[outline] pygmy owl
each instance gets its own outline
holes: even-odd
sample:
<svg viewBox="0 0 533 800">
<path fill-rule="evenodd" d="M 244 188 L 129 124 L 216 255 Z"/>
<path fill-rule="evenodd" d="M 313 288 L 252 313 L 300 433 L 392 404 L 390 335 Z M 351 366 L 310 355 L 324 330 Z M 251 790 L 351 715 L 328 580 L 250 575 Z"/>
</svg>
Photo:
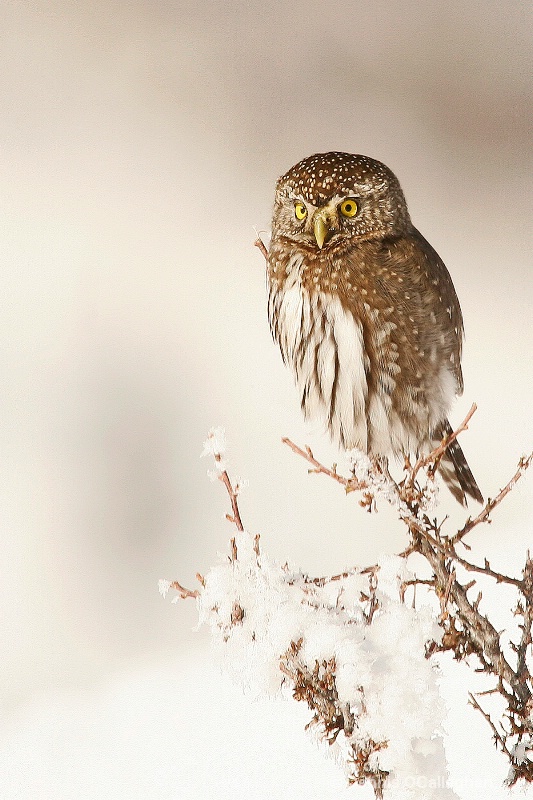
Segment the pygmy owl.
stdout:
<svg viewBox="0 0 533 800">
<path fill-rule="evenodd" d="M 284 361 L 293 370 L 305 417 L 323 420 L 333 440 L 344 449 L 358 448 L 372 457 L 403 456 L 426 454 L 452 430 L 447 416 L 454 396 L 463 393 L 461 358 L 463 323 L 459 302 L 450 276 L 440 257 L 412 224 L 400 183 L 388 167 L 372 158 L 338 152 L 312 155 L 298 163 L 277 181 L 268 269 L 270 326 Z M 456 500 L 464 504 L 466 494 L 480 502 L 484 500 L 457 441 L 451 442 L 440 464 L 440 472 Z"/>
</svg>

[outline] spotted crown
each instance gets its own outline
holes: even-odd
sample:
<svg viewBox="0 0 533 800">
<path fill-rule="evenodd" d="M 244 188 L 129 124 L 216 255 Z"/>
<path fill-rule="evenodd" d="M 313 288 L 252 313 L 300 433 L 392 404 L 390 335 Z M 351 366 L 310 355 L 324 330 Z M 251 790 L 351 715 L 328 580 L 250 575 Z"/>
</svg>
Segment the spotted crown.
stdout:
<svg viewBox="0 0 533 800">
<path fill-rule="evenodd" d="M 333 151 L 326 153 L 317 153 L 302 160 L 277 180 L 277 189 L 284 197 L 292 199 L 301 198 L 317 207 L 323 205 L 333 197 L 354 196 L 358 198 L 371 197 L 373 203 L 380 208 L 383 222 L 398 229 L 402 229 L 411 223 L 404 194 L 395 175 L 385 164 L 366 156 Z"/>
</svg>

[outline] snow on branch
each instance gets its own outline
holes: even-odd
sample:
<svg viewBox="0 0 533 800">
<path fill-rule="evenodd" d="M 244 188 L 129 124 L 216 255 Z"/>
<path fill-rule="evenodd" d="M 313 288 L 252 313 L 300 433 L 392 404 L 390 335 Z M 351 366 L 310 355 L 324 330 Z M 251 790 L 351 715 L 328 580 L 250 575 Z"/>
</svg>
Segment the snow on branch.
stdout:
<svg viewBox="0 0 533 800">
<path fill-rule="evenodd" d="M 446 786 L 447 772 L 442 732 L 445 710 L 439 694 L 437 655 L 448 651 L 494 681 L 486 694 L 497 695 L 504 707 L 498 718 L 484 709 L 480 694 L 469 693 L 469 701 L 486 719 L 496 745 L 509 760 L 508 785 L 533 781 L 533 683 L 532 679 L 533 561 L 528 552 L 521 577 L 504 575 L 487 562 L 472 562 L 457 552 L 458 545 L 470 550 L 464 539 L 476 525 L 490 521 L 490 513 L 502 501 L 532 462 L 533 454 L 520 460 L 517 472 L 493 501 L 489 499 L 483 511 L 451 536 L 430 516 L 436 503 L 435 471 L 446 446 L 466 427 L 475 410 L 473 406 L 463 424 L 427 457 L 407 466 L 403 481 L 395 483 L 384 461 L 374 461 L 358 451 L 350 454 L 352 474 L 344 476 L 320 463 L 308 447 L 302 449 L 286 438 L 282 441 L 310 465 L 309 472 L 326 476 L 342 485 L 347 492 L 362 492 L 361 504 L 371 512 L 380 501 L 392 504 L 408 534 L 408 545 L 400 555 L 383 557 L 378 565 L 352 568 L 331 577 L 314 577 L 270 559 L 261 549 L 258 537 L 245 530 L 238 507 L 239 486 L 231 483 L 224 460 L 225 440 L 223 429 L 211 429 L 203 451 L 215 459 L 215 476 L 225 485 L 232 509 L 227 518 L 236 528 L 228 556 L 199 580 L 200 587 L 190 591 L 177 582 L 160 581 L 161 594 L 175 588 L 180 598 L 195 598 L 201 623 L 207 624 L 226 670 L 250 692 L 272 694 L 290 692 L 295 699 L 306 702 L 312 713 L 308 726 L 327 742 L 351 784 L 370 782 L 376 798 L 457 798 Z M 479 577 L 511 585 L 518 594 L 513 614 L 521 619 L 518 640 L 505 646 L 486 609 L 481 610 L 482 593 L 471 594 Z M 408 569 L 408 558 L 415 552 L 429 565 L 430 577 L 419 578 Z M 407 592 L 414 592 L 423 585 L 426 597 L 414 596 L 410 606 L 405 602 Z M 413 776 L 440 777 L 435 783 L 413 781 Z M 468 583 L 461 575 L 474 574 Z"/>
</svg>

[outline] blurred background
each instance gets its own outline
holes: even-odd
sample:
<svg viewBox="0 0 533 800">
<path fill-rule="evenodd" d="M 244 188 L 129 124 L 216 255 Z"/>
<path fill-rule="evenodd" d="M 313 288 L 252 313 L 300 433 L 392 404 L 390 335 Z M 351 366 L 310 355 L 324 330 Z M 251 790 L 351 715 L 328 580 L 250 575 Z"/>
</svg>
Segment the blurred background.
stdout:
<svg viewBox="0 0 533 800">
<path fill-rule="evenodd" d="M 270 336 L 267 319 L 264 259 L 254 245 L 254 226 L 268 232 L 275 179 L 304 155 L 334 149 L 363 153 L 389 164 L 402 183 L 414 222 L 439 253 L 452 274 L 465 317 L 464 392 L 451 421 L 458 423 L 475 400 L 480 408 L 461 442 L 484 495 L 493 497 L 513 473 L 519 456 L 532 449 L 531 198 L 533 22 L 530 5 L 521 1 L 340 3 L 113 1 L 78 2 L 4 2 L 0 10 L 0 207 L 2 254 L 1 566 L 0 693 L 3 715 L 0 748 L 4 797 L 152 798 L 164 792 L 179 798 L 279 796 L 279 764 L 292 759 L 290 797 L 344 797 L 343 776 L 321 762 L 302 731 L 307 711 L 250 704 L 211 667 L 206 631 L 195 632 L 194 602 L 165 603 L 157 593 L 158 578 L 178 579 L 190 588 L 226 549 L 231 533 L 223 487 L 208 480 L 201 445 L 212 425 L 225 426 L 231 476 L 247 478 L 240 513 L 270 555 L 320 576 L 367 563 L 405 546 L 404 532 L 385 508 L 372 518 L 334 484 L 314 475 L 280 442 L 282 435 L 310 445 L 328 463 L 339 459 L 323 435 L 301 421 L 295 391 Z M 530 474 L 472 542 L 504 568 L 518 570 L 531 541 L 533 478 Z M 479 733 L 481 760 L 495 761 L 489 732 L 465 706 L 461 729 Z M 452 777 L 464 778 L 461 747 L 451 745 Z M 287 727 L 290 746 L 264 734 L 282 720 Z M 442 491 L 442 512 L 463 519 Z M 452 680 L 450 690 L 462 698 L 467 686 Z M 505 763 L 496 762 L 497 781 L 505 777 Z M 255 746 L 265 764 L 245 756 Z M 205 709 L 206 683 L 213 695 Z"/>
</svg>

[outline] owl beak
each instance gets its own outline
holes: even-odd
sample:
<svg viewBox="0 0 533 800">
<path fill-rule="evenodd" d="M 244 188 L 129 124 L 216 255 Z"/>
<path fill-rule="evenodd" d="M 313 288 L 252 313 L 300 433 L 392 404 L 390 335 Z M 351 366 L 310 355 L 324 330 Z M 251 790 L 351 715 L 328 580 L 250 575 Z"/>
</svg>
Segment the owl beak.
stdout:
<svg viewBox="0 0 533 800">
<path fill-rule="evenodd" d="M 313 227 L 315 238 L 319 248 L 322 249 L 323 246 L 330 231 L 327 220 L 323 214 L 319 212 L 316 212 L 313 221 Z"/>
</svg>

